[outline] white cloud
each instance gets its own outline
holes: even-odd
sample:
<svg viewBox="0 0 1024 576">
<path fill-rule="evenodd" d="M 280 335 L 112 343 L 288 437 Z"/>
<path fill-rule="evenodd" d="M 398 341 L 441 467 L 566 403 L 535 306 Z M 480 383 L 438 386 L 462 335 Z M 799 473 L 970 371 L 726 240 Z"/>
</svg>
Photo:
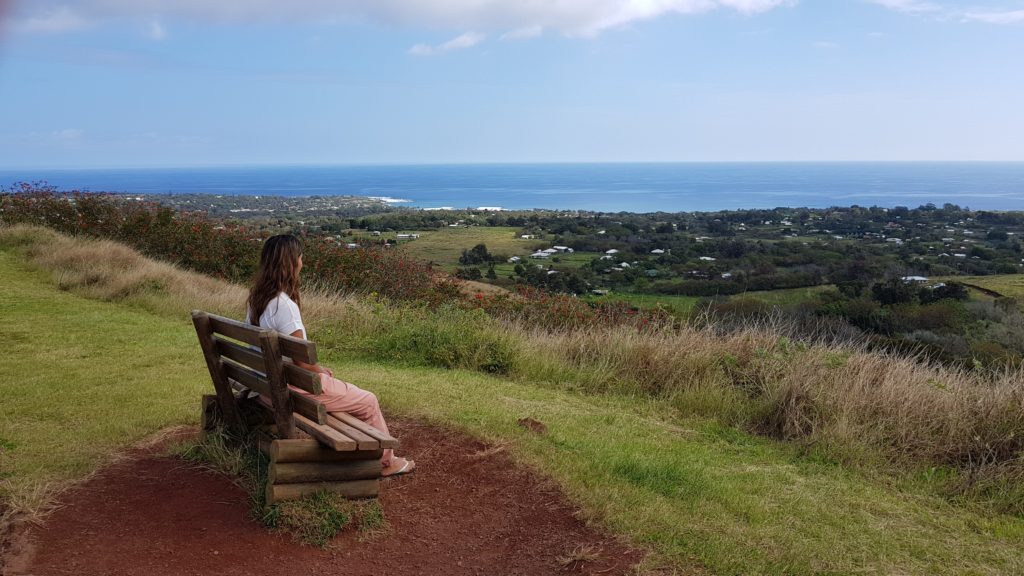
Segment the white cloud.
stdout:
<svg viewBox="0 0 1024 576">
<path fill-rule="evenodd" d="M 1013 10 L 1009 11 L 968 12 L 963 14 L 964 20 L 998 24 L 1010 24 L 1024 22 L 1024 10 Z"/>
<path fill-rule="evenodd" d="M 926 14 L 942 19 L 954 19 L 966 22 L 979 22 L 993 24 L 1009 24 L 1024 23 L 1024 9 L 1009 10 L 999 9 L 975 8 L 968 10 L 944 4 L 922 0 L 865 0 L 871 3 L 899 12 L 913 14 Z"/>
<path fill-rule="evenodd" d="M 467 32 L 438 45 L 419 44 L 415 45 L 408 50 L 410 54 L 421 56 L 425 56 L 439 54 L 471 47 L 482 41 L 486 36 L 478 33 Z"/>
<path fill-rule="evenodd" d="M 510 38 L 528 35 L 540 30 L 551 30 L 570 36 L 593 36 L 608 29 L 672 14 L 696 14 L 719 10 L 729 10 L 748 15 L 797 4 L 797 0 L 375 0 L 371 2 L 362 0 L 192 0 L 78 0 L 72 3 L 65 0 L 36 0 L 17 4 L 20 19 L 38 19 L 40 15 L 60 10 L 82 22 L 119 18 L 182 20 L 225 24 L 281 21 L 318 22 L 364 21 L 418 28 L 477 30 L 510 34 Z"/>
<path fill-rule="evenodd" d="M 543 32 L 543 26 L 531 26 L 508 31 L 500 36 L 500 40 L 511 40 L 526 39 L 540 36 Z"/>
<path fill-rule="evenodd" d="M 32 33 L 58 33 L 74 31 L 88 27 L 89 21 L 65 6 L 56 6 L 49 9 L 39 10 L 31 15 L 16 21 L 14 28 L 20 31 Z"/>
<path fill-rule="evenodd" d="M 167 34 L 160 20 L 155 19 L 149 22 L 148 35 L 152 40 L 162 40 L 166 38 Z"/>
<path fill-rule="evenodd" d="M 50 135 L 52 139 L 58 142 L 68 144 L 80 141 L 84 135 L 84 131 L 80 129 L 69 128 L 53 132 Z"/>
<path fill-rule="evenodd" d="M 943 11 L 943 8 L 931 2 L 920 0 L 868 0 L 870 3 L 877 4 L 892 10 L 907 13 L 930 13 Z"/>
</svg>

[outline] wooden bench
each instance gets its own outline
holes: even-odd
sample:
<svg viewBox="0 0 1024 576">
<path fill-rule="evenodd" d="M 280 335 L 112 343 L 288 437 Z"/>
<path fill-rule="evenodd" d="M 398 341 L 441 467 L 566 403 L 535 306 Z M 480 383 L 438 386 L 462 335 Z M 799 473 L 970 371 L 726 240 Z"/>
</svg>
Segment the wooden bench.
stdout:
<svg viewBox="0 0 1024 576">
<path fill-rule="evenodd" d="M 219 424 L 239 435 L 258 434 L 260 448 L 270 459 L 266 498 L 268 504 L 326 490 L 352 498 L 375 497 L 379 492 L 382 450 L 399 446 L 396 439 L 348 414 L 327 412 L 323 403 L 293 390 L 290 386 L 315 394 L 322 393 L 320 374 L 301 368 L 294 361 L 317 364 L 316 345 L 311 342 L 201 311 L 192 311 L 192 318 L 216 394 L 203 396 L 203 430 L 207 431 Z M 259 401 L 260 396 L 270 404 Z"/>
</svg>

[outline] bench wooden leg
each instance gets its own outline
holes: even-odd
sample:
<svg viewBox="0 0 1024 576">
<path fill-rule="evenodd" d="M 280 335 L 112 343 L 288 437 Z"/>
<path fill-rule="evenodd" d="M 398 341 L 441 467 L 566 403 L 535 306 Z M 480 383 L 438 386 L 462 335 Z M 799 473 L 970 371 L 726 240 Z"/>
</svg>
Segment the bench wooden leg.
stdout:
<svg viewBox="0 0 1024 576">
<path fill-rule="evenodd" d="M 382 469 L 381 462 L 382 450 L 335 451 L 312 439 L 273 439 L 262 435 L 259 446 L 270 459 L 266 492 L 267 504 L 298 498 L 320 491 L 334 492 L 348 498 L 372 498 L 379 494 L 379 481 Z"/>
<path fill-rule="evenodd" d="M 340 494 L 347 498 L 370 498 L 378 496 L 380 479 L 364 479 L 342 482 L 324 482 L 281 484 L 268 484 L 266 498 L 268 505 L 287 500 L 295 499 L 321 491 L 325 491 Z"/>
<path fill-rule="evenodd" d="M 206 434 L 223 424 L 223 417 L 216 395 L 203 395 L 201 399 L 201 409 L 200 438 L 204 438 Z"/>
</svg>

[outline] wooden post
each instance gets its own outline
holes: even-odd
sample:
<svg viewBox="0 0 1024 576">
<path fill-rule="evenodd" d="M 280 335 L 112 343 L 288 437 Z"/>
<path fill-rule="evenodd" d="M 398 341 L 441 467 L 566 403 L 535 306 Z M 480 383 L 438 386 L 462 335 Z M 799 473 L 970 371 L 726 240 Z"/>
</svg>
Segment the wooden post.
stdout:
<svg viewBox="0 0 1024 576">
<path fill-rule="evenodd" d="M 381 460 L 355 460 L 348 462 L 275 463 L 270 464 L 268 474 L 268 482 L 272 484 L 281 484 L 327 482 L 334 482 L 380 478 L 382 469 Z"/>
<path fill-rule="evenodd" d="M 224 418 L 226 426 L 237 433 L 244 433 L 244 425 L 241 419 L 232 389 L 229 384 L 219 357 L 214 348 L 212 333 L 209 317 L 205 312 L 193 311 L 192 318 L 199 340 Z"/>
<path fill-rule="evenodd" d="M 320 491 L 326 491 L 340 494 L 348 498 L 365 498 L 374 497 L 379 494 L 380 481 L 376 479 L 369 479 L 340 482 L 326 482 L 283 484 L 267 484 L 266 497 L 267 504 L 272 504 L 277 502 L 299 498 Z"/>
<path fill-rule="evenodd" d="M 261 331 L 259 338 L 260 345 L 267 370 L 266 376 L 270 389 L 270 397 L 273 408 L 275 423 L 277 427 L 278 433 L 281 438 L 296 438 L 292 403 L 288 389 L 284 379 L 283 359 L 280 351 L 277 333 L 272 331 Z"/>
</svg>

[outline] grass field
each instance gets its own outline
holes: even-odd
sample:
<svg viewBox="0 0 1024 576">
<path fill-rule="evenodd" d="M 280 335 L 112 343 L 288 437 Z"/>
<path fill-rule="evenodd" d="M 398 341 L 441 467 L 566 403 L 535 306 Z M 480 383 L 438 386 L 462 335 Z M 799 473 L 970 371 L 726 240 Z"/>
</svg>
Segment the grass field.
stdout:
<svg viewBox="0 0 1024 576">
<path fill-rule="evenodd" d="M 615 291 L 603 296 L 587 296 L 588 300 L 594 302 L 625 302 L 644 309 L 660 307 L 676 315 L 686 315 L 701 298 L 697 297 L 674 295 L 663 295 L 641 294 Z"/>
<path fill-rule="evenodd" d="M 195 337 L 183 323 L 117 305 L 84 299 L 55 289 L 47 273 L 30 271 L 9 252 L 0 251 L 0 318 L 0 337 L 5 343 L 5 351 L 0 356 L 0 464 L 0 491 L 17 506 L 35 506 L 66 481 L 85 476 L 118 450 L 165 427 L 195 421 L 197 412 L 194 400 L 205 388 L 203 359 L 194 353 Z"/>
<path fill-rule="evenodd" d="M 613 292 L 605 296 L 592 296 L 587 299 L 597 302 L 606 301 L 623 301 L 642 308 L 653 308 L 659 306 L 675 314 L 682 315 L 688 313 L 701 299 L 700 297 L 676 295 L 663 295 L 641 294 L 625 292 Z M 822 292 L 831 288 L 830 286 L 818 286 L 814 287 L 750 292 L 733 295 L 728 298 L 752 298 L 772 305 L 785 306 L 799 303 L 815 297 Z"/>
<path fill-rule="evenodd" d="M 581 507 L 585 516 L 655 551 L 657 559 L 684 574 L 704 568 L 714 574 L 1011 574 L 1024 572 L 1024 519 L 984 514 L 953 504 L 910 485 L 894 485 L 803 454 L 796 447 L 750 436 L 705 419 L 678 417 L 663 403 L 634 396 L 582 395 L 467 371 L 404 367 L 385 363 L 350 361 L 327 345 L 321 351 L 324 362 L 349 379 L 379 393 L 387 412 L 417 417 L 465 431 L 501 446 L 518 460 L 554 478 Z M 3 495 L 13 503 L 28 503 L 40 485 L 82 477 L 127 444 L 168 425 L 198 420 L 197 398 L 209 385 L 185 306 L 156 315 L 125 303 L 97 302 L 56 289 L 54 277 L 30 269 L 13 249 L 0 247 L 0 285 L 4 294 L 0 331 L 10 346 L 0 358 L 0 391 L 4 396 L 0 435 L 3 439 Z M 515 420 L 528 415 L 546 424 L 550 433 L 537 436 L 518 427 Z M 312 339 L 318 339 L 317 326 L 310 326 Z"/>
<path fill-rule="evenodd" d="M 1024 306 L 1024 274 L 1008 274 L 1006 275 L 973 276 L 945 277 L 940 280 L 945 281 L 957 281 L 981 287 L 998 293 L 1003 296 L 1017 298 Z"/>
<path fill-rule="evenodd" d="M 434 231 L 415 231 L 421 237 L 414 240 L 401 242 L 402 249 L 412 256 L 424 261 L 437 263 L 447 270 L 452 269 L 458 265 L 458 260 L 463 250 L 469 249 L 479 244 L 485 244 L 492 254 L 511 256 L 517 255 L 522 256 L 528 255 L 534 246 L 543 241 L 519 239 L 516 235 L 519 229 L 514 227 L 493 227 L 475 226 L 473 227 L 445 228 Z"/>
</svg>

